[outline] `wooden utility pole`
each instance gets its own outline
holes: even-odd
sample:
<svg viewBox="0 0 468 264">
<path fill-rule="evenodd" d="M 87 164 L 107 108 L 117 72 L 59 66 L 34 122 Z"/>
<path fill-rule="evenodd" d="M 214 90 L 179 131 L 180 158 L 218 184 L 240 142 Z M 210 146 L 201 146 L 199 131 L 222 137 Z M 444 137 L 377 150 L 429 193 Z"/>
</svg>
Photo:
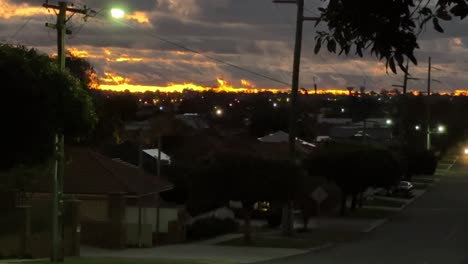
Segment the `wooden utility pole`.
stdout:
<svg viewBox="0 0 468 264">
<path fill-rule="evenodd" d="M 430 126 L 431 112 L 430 105 L 431 85 L 431 57 L 429 57 L 428 60 L 428 71 L 427 88 L 426 107 L 426 150 L 430 151 L 431 147 L 431 130 Z"/>
<path fill-rule="evenodd" d="M 316 77 L 315 76 L 313 77 L 314 83 L 314 94 L 317 95 L 317 90 Z"/>
<path fill-rule="evenodd" d="M 63 262 L 64 247 L 63 246 L 63 238 L 64 232 L 63 227 L 63 204 L 63 185 L 64 163 L 64 138 L 63 131 L 58 131 L 55 137 L 55 159 L 53 183 L 52 221 L 52 228 L 51 232 L 52 238 L 52 243 L 51 262 Z M 49 4 L 47 0 L 42 6 L 48 9 L 56 10 L 57 17 L 56 24 L 46 23 L 46 26 L 57 30 L 57 47 L 59 68 L 62 72 L 65 68 L 65 34 L 71 34 L 71 31 L 66 29 L 66 24 L 71 17 L 67 18 L 67 12 L 74 14 L 78 13 L 87 16 L 90 10 L 85 7 L 84 9 L 80 9 L 68 7 L 66 2 L 60 1 L 57 5 Z"/>
<path fill-rule="evenodd" d="M 302 44 L 303 26 L 303 22 L 307 20 L 317 20 L 317 18 L 304 17 L 304 0 L 273 0 L 274 3 L 296 4 L 297 6 L 296 26 L 295 43 L 294 53 L 293 70 L 292 78 L 291 99 L 290 121 L 289 128 L 289 149 L 291 162 L 296 163 L 296 123 L 297 117 L 299 81 L 300 65 Z M 289 201 L 283 210 L 283 235 L 293 235 L 292 201 Z"/>
<path fill-rule="evenodd" d="M 395 87 L 399 87 L 402 88 L 402 94 L 405 95 L 406 95 L 407 91 L 407 88 L 408 80 L 419 80 L 419 78 L 414 78 L 410 77 L 409 70 L 409 63 L 407 59 L 406 68 L 406 72 L 404 72 L 404 76 L 403 83 L 402 85 L 397 85 L 395 84 L 391 86 Z"/>
</svg>

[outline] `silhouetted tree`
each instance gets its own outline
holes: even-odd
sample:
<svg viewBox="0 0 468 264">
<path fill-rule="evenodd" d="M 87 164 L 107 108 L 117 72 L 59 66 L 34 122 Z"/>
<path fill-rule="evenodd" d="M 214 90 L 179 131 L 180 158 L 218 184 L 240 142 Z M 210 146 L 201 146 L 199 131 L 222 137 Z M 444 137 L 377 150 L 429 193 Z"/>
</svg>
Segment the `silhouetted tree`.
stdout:
<svg viewBox="0 0 468 264">
<path fill-rule="evenodd" d="M 94 127 L 96 120 L 96 116 L 92 100 L 87 91 L 81 88 L 79 81 L 67 72 L 60 72 L 56 62 L 45 54 L 41 54 L 34 49 L 29 49 L 22 46 L 17 47 L 9 45 L 0 44 L 0 69 L 3 84 L 2 99 L 2 121 L 5 125 L 3 130 L 2 143 L 3 158 L 0 163 L 0 169 L 9 169 L 19 165 L 33 165 L 45 162 L 52 156 L 54 149 L 54 135 L 58 132 L 63 132 L 67 139 L 80 139 L 86 137 Z"/>
<path fill-rule="evenodd" d="M 322 45 L 326 45 L 328 51 L 341 54 L 348 54 L 353 52 L 362 57 L 364 51 L 369 49 L 371 54 L 381 59 L 385 59 L 392 71 L 396 73 L 396 64 L 405 72 L 404 57 L 408 57 L 413 63 L 418 64 L 413 51 L 418 48 L 417 37 L 422 28 L 430 21 L 437 32 L 444 32 L 439 20 L 449 21 L 454 17 L 464 19 L 468 14 L 468 0 L 438 0 L 433 3 L 429 1 L 413 0 L 332 0 L 327 2 L 326 7 L 318 8 L 319 14 L 319 19 L 316 24 L 324 23 L 326 29 L 321 28 L 317 31 L 315 51 L 316 53 L 320 50 Z"/>
</svg>

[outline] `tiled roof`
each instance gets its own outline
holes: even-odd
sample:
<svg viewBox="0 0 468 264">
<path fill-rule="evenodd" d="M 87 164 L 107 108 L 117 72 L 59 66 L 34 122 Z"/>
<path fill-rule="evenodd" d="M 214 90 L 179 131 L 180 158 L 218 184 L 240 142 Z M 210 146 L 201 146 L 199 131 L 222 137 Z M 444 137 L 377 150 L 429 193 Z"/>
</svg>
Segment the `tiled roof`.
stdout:
<svg viewBox="0 0 468 264">
<path fill-rule="evenodd" d="M 72 194 L 105 194 L 119 192 L 128 194 L 141 195 L 172 189 L 174 185 L 166 180 L 147 173 L 135 166 L 120 160 L 114 160 L 89 149 L 77 147 L 68 147 L 66 150 L 66 160 L 64 176 L 64 192 Z M 35 187 L 34 191 L 48 192 L 52 191 L 51 180 L 39 181 Z"/>
</svg>

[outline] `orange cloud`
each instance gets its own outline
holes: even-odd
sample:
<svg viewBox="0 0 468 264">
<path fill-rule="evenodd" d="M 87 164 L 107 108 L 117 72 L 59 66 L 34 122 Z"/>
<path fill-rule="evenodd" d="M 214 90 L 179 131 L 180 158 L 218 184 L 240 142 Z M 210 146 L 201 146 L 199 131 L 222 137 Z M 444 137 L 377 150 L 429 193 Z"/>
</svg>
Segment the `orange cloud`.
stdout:
<svg viewBox="0 0 468 264">
<path fill-rule="evenodd" d="M 81 50 L 77 49 L 79 48 L 69 48 L 68 51 L 69 52 L 75 57 L 84 58 L 89 58 L 90 56 L 91 55 L 87 52 L 89 51 Z"/>
<path fill-rule="evenodd" d="M 150 21 L 146 13 L 144 12 L 137 11 L 131 14 L 126 15 L 125 18 L 130 20 L 134 20 L 141 24 L 150 24 Z"/>
<path fill-rule="evenodd" d="M 145 59 L 141 58 L 137 58 L 123 57 L 119 57 L 121 58 L 116 58 L 115 61 L 118 62 L 141 62 Z"/>
<path fill-rule="evenodd" d="M 371 67 L 370 70 L 373 74 L 374 75 L 385 75 L 387 74 L 387 70 L 385 66 L 382 62 L 378 62 L 376 66 L 375 67 Z"/>
<path fill-rule="evenodd" d="M 45 8 L 37 6 L 29 6 L 31 5 L 25 3 L 23 4 L 13 4 L 6 0 L 0 0 L 0 18 L 5 19 L 9 19 L 13 17 L 29 17 L 40 14 L 46 14 L 49 12 Z"/>
</svg>

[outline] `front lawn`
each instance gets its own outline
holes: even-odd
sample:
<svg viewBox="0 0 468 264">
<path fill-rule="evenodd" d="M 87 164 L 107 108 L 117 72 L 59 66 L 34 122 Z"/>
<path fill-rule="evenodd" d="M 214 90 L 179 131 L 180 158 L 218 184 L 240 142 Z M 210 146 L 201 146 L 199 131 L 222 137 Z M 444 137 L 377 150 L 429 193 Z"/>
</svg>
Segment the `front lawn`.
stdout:
<svg viewBox="0 0 468 264">
<path fill-rule="evenodd" d="M 206 264 L 202 262 L 184 260 L 177 261 L 171 260 L 158 260 L 132 259 L 110 258 L 65 258 L 64 264 Z M 14 263 L 35 264 L 50 264 L 53 262 L 47 261 L 26 261 L 24 262 L 16 262 Z"/>
</svg>

